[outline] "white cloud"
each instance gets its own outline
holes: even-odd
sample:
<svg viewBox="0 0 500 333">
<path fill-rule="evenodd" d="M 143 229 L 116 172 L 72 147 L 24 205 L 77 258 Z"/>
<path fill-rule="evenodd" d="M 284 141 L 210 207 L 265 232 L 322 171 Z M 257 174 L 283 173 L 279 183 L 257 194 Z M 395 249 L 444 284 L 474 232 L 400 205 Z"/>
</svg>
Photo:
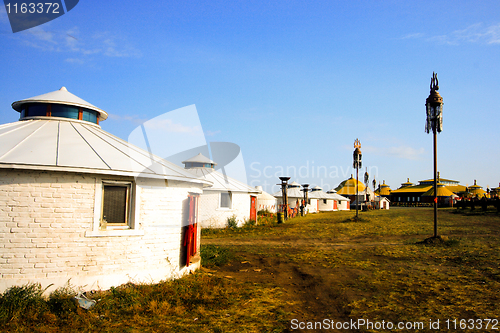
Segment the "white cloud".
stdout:
<svg viewBox="0 0 500 333">
<path fill-rule="evenodd" d="M 45 28 L 51 25 L 45 25 L 45 27 L 38 26 L 14 35 L 14 38 L 18 39 L 27 46 L 40 49 L 45 51 L 56 52 L 71 54 L 66 60 L 67 62 L 80 64 L 92 59 L 93 56 L 120 57 L 142 57 L 141 51 L 137 49 L 129 43 L 125 37 L 105 32 L 90 35 L 81 33 L 79 28 L 77 27 L 64 31 L 50 31 Z"/>
<path fill-rule="evenodd" d="M 422 33 L 411 33 L 399 38 L 400 39 L 411 39 L 420 38 L 424 36 L 424 34 Z"/>
<path fill-rule="evenodd" d="M 422 33 L 411 33 L 399 38 L 400 39 L 424 39 L 425 41 L 437 43 L 441 44 L 456 45 L 467 43 L 492 44 L 500 44 L 500 23 L 490 25 L 486 27 L 481 23 L 475 23 L 463 29 L 456 30 L 446 34 L 431 36 L 427 36 Z"/>
</svg>

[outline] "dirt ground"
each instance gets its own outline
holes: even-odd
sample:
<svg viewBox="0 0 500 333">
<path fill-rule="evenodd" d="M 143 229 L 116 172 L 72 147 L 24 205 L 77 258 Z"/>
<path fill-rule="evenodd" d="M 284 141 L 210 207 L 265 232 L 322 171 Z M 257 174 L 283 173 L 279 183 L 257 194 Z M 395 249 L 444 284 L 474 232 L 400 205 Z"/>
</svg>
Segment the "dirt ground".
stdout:
<svg viewBox="0 0 500 333">
<path fill-rule="evenodd" d="M 245 240 L 203 238 L 203 244 L 207 244 L 231 247 L 234 251 L 237 259 L 216 269 L 209 269 L 203 268 L 204 271 L 230 279 L 254 283 L 269 284 L 279 287 L 283 292 L 283 299 L 286 311 L 292 313 L 290 320 L 295 319 L 306 322 L 311 321 L 321 321 L 325 319 L 330 319 L 334 321 L 349 321 L 349 309 L 345 307 L 351 299 L 357 298 L 361 295 L 349 295 L 342 285 L 356 279 L 361 273 L 354 268 L 344 269 L 324 268 L 319 257 L 311 260 L 306 264 L 288 259 L 286 255 L 307 251 L 330 249 L 341 249 L 378 246 L 379 245 L 397 245 L 402 244 L 403 238 L 387 240 L 383 242 L 375 242 L 371 239 L 358 239 L 354 242 L 333 243 L 326 240 L 297 240 L 291 241 L 285 238 L 273 237 L 273 238 Z M 256 253 L 246 250 L 250 247 L 264 249 L 272 254 Z M 303 332 L 299 329 L 292 330 L 290 324 L 286 332 Z M 347 330 L 352 333 L 358 330 Z"/>
</svg>

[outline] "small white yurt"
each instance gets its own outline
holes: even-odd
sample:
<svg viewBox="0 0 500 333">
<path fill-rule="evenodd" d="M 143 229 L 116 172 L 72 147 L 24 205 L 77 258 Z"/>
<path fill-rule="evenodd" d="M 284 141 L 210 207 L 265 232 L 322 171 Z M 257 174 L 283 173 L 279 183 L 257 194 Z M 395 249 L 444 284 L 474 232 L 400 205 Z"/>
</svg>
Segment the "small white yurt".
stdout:
<svg viewBox="0 0 500 333">
<path fill-rule="evenodd" d="M 227 226 L 228 218 L 235 217 L 240 227 L 245 221 L 252 220 L 257 221 L 257 200 L 260 190 L 249 186 L 235 179 L 221 173 L 214 169 L 216 163 L 200 153 L 200 154 L 182 162 L 185 166 L 185 170 L 198 178 L 211 183 L 211 187 L 205 187 L 199 201 L 199 222 L 202 228 L 223 228 Z"/>
<path fill-rule="evenodd" d="M 130 281 L 151 283 L 182 276 L 200 266 L 198 253 L 200 236 L 196 222 L 197 199 L 207 181 L 198 179 L 183 169 L 102 130 L 99 123 L 107 118 L 106 112 L 70 93 L 64 87 L 59 90 L 35 97 L 13 102 L 12 107 L 21 114 L 18 122 L 0 125 L 0 233 L 2 240 L 0 251 L 0 291 L 12 286 L 38 282 L 44 287 L 52 284 L 54 288 L 64 286 L 68 281 L 75 286 L 90 289 L 107 289 Z"/>
<path fill-rule="evenodd" d="M 304 192 L 300 189 L 301 185 L 294 181 L 294 182 L 288 184 L 287 190 L 288 204 L 290 209 L 299 208 L 301 202 L 304 198 Z M 277 198 L 278 203 L 278 207 L 279 206 L 283 205 L 282 193 L 281 188 L 280 190 L 274 193 L 273 196 Z"/>
<path fill-rule="evenodd" d="M 333 199 L 337 201 L 337 210 L 341 211 L 342 210 L 350 210 L 350 199 L 346 197 L 339 195 L 334 189 L 327 191 L 327 194 L 331 196 Z"/>
<path fill-rule="evenodd" d="M 257 210 L 260 211 L 267 211 L 272 213 L 276 213 L 277 209 L 277 198 L 268 193 L 264 191 L 263 190 L 262 186 L 256 186 L 256 189 L 261 192 L 257 196 Z"/>
</svg>

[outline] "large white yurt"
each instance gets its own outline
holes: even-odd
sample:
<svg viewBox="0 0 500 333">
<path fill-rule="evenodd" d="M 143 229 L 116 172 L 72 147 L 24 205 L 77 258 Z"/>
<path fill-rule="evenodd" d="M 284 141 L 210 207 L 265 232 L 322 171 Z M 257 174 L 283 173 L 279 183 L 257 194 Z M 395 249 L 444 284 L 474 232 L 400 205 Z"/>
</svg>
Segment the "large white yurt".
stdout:
<svg viewBox="0 0 500 333">
<path fill-rule="evenodd" d="M 205 187 L 200 198 L 199 211 L 199 221 L 202 228 L 222 228 L 226 227 L 228 218 L 235 217 L 240 227 L 245 221 L 252 220 L 257 221 L 257 197 L 260 191 L 222 173 L 215 170 L 216 163 L 200 153 L 200 154 L 182 162 L 185 166 L 185 170 L 199 178 L 212 183 L 211 187 Z"/>
<path fill-rule="evenodd" d="M 63 86 L 60 90 L 15 102 L 11 105 L 20 115 L 19 122 L 0 125 L 0 235 L 3 243 L 0 249 L 0 290 L 29 283 L 40 283 L 43 287 L 53 284 L 53 288 L 61 287 L 70 281 L 71 285 L 89 289 L 105 289 L 128 282 L 154 282 L 179 277 L 200 266 L 198 254 L 200 235 L 197 224 L 197 200 L 204 186 L 211 185 L 206 180 L 199 179 L 180 167 L 153 155 L 101 129 L 99 123 L 107 118 L 107 113 L 69 92 Z"/>
</svg>

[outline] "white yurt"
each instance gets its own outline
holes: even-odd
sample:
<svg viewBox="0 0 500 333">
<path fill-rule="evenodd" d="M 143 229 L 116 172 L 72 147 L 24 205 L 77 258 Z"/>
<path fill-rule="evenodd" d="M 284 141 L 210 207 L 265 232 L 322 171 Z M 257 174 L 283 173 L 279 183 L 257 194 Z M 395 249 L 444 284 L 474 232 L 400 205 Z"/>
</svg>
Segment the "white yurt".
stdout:
<svg viewBox="0 0 500 333">
<path fill-rule="evenodd" d="M 277 198 L 268 193 L 264 191 L 263 190 L 262 186 L 256 186 L 255 188 L 260 192 L 257 196 L 257 207 L 258 211 L 267 211 L 272 213 L 276 213 L 277 209 Z"/>
<path fill-rule="evenodd" d="M 333 199 L 337 201 L 337 210 L 341 211 L 342 210 L 350 210 L 350 199 L 346 197 L 340 195 L 333 189 L 328 191 L 327 190 L 327 194 L 331 196 Z"/>
<path fill-rule="evenodd" d="M 294 181 L 292 183 L 288 184 L 287 190 L 288 204 L 290 209 L 292 209 L 300 207 L 301 200 L 305 199 L 304 198 L 304 192 L 300 189 L 301 185 Z M 283 205 L 283 201 L 282 197 L 283 195 L 281 189 L 280 190 L 274 193 L 273 192 L 273 196 L 277 198 L 278 204 L 278 206 Z"/>
<path fill-rule="evenodd" d="M 321 187 L 317 186 L 316 186 L 311 189 L 311 193 L 309 193 L 309 197 L 312 198 L 316 198 L 317 211 L 333 211 L 337 210 L 337 201 L 333 199 L 330 195 L 324 192 Z"/>
<path fill-rule="evenodd" d="M 245 221 L 252 220 L 257 221 L 257 197 L 260 191 L 222 173 L 215 170 L 216 163 L 200 153 L 200 154 L 182 162 L 185 166 L 185 170 L 198 178 L 211 183 L 211 187 L 205 187 L 199 201 L 199 222 L 202 228 L 222 228 L 226 227 L 228 218 L 235 216 L 240 227 Z"/>
<path fill-rule="evenodd" d="M 204 186 L 211 185 L 206 181 L 198 178 L 181 168 L 132 145 L 125 141 L 101 129 L 99 123 L 107 118 L 107 113 L 69 92 L 64 88 L 42 95 L 13 102 L 12 107 L 21 114 L 18 122 L 0 125 L 0 233 L 2 240 L 0 251 L 0 290 L 29 283 L 39 283 L 44 287 L 52 284 L 54 288 L 64 286 L 69 280 L 72 285 L 89 289 L 105 289 L 131 281 L 149 283 L 179 277 L 200 266 L 198 253 L 200 237 L 197 224 L 197 200 Z"/>
</svg>

